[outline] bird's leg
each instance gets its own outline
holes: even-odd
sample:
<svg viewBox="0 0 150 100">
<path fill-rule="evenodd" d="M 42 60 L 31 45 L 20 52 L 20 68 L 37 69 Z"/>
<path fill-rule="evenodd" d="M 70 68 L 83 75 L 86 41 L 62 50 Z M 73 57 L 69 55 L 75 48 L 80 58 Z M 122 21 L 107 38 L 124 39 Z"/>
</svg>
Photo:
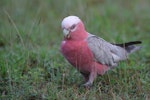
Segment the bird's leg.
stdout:
<svg viewBox="0 0 150 100">
<path fill-rule="evenodd" d="M 89 74 L 88 74 L 81 72 L 82 76 L 83 74 L 84 80 L 86 83 L 89 79 Z"/>
<path fill-rule="evenodd" d="M 89 77 L 88 81 L 84 84 L 83 85 L 83 86 L 88 87 L 88 88 L 92 86 L 94 80 L 97 75 L 96 71 L 92 71 L 89 75 Z"/>
</svg>

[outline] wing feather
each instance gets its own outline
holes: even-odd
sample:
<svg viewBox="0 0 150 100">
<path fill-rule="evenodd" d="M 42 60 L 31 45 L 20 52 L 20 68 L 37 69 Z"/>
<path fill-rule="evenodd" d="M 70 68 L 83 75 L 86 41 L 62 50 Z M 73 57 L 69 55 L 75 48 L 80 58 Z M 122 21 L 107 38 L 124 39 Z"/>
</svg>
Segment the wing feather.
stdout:
<svg viewBox="0 0 150 100">
<path fill-rule="evenodd" d="M 108 66 L 112 67 L 117 66 L 117 64 L 119 61 L 127 59 L 127 53 L 125 49 L 121 47 L 114 45 L 108 42 L 101 38 L 91 34 L 90 33 L 87 39 L 88 45 L 88 46 L 92 52 L 94 56 L 96 61 L 102 64 L 108 65 Z"/>
</svg>

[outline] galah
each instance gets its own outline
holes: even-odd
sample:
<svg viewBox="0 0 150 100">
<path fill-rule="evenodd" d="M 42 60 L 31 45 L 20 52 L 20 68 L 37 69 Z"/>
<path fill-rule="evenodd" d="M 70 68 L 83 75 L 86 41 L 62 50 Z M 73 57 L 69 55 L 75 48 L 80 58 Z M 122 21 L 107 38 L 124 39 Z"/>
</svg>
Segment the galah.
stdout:
<svg viewBox="0 0 150 100">
<path fill-rule="evenodd" d="M 93 82 L 97 75 L 102 75 L 107 71 L 117 66 L 119 62 L 127 59 L 129 54 L 141 48 L 141 46 L 137 46 L 136 44 L 140 44 L 141 42 L 142 41 L 137 41 L 120 44 L 116 44 L 110 43 L 99 37 L 91 34 L 86 31 L 83 23 L 79 17 L 75 16 L 68 16 L 62 20 L 61 26 L 63 31 L 64 39 L 61 43 L 60 51 L 64 57 L 68 60 L 69 63 L 73 66 L 82 74 L 85 79 L 86 83 L 82 85 L 89 88 L 93 83 Z"/>
</svg>

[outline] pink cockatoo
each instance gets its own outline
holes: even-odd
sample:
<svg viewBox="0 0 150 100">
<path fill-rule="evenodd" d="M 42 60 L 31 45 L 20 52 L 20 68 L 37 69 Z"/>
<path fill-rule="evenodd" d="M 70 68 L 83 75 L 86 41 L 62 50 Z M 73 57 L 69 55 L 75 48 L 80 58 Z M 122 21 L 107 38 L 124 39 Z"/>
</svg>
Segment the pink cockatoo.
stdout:
<svg viewBox="0 0 150 100">
<path fill-rule="evenodd" d="M 119 44 L 113 44 L 108 42 L 101 38 L 91 34 L 86 31 L 83 22 L 76 16 L 69 16 L 65 18 L 64 18 L 61 24 L 61 26 L 63 30 L 64 40 L 62 41 L 60 50 L 63 55 L 68 61 L 71 65 L 75 67 L 84 77 L 86 82 L 85 82 L 84 86 L 87 87 L 91 86 L 93 83 L 93 82 L 97 75 L 102 75 L 107 71 L 117 66 L 118 63 L 123 60 L 126 60 L 129 54 L 141 48 L 141 46 L 135 46 L 135 44 L 140 44 L 141 42 L 142 41 L 127 42 L 129 43 Z"/>
</svg>

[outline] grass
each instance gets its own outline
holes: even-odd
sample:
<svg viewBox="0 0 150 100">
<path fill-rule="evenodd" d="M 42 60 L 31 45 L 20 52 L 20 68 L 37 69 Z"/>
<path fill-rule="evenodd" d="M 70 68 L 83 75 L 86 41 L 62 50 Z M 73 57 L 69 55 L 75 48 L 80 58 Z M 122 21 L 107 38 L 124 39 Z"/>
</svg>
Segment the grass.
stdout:
<svg viewBox="0 0 150 100">
<path fill-rule="evenodd" d="M 150 51 L 150 45 L 149 47 L 150 39 L 150 4 L 149 0 L 125 0 L 127 1 L 119 0 L 83 0 L 85 1 L 77 0 L 43 0 L 45 1 L 37 0 L 1 0 L 0 7 L 0 99 L 5 100 L 60 100 L 58 99 L 65 100 L 112 100 L 150 100 Z M 77 86 L 82 83 L 82 77 L 62 56 L 59 51 L 59 47 L 62 39 L 63 39 L 62 32 L 60 25 L 62 19 L 69 15 L 77 15 L 82 19 L 88 32 L 92 33 L 101 37 L 110 42 L 119 42 L 119 43 L 136 40 L 141 40 L 143 48 L 139 51 L 131 55 L 129 61 L 121 62 L 118 67 L 111 71 L 109 71 L 104 75 L 96 79 L 93 86 L 90 90 Z"/>
</svg>

